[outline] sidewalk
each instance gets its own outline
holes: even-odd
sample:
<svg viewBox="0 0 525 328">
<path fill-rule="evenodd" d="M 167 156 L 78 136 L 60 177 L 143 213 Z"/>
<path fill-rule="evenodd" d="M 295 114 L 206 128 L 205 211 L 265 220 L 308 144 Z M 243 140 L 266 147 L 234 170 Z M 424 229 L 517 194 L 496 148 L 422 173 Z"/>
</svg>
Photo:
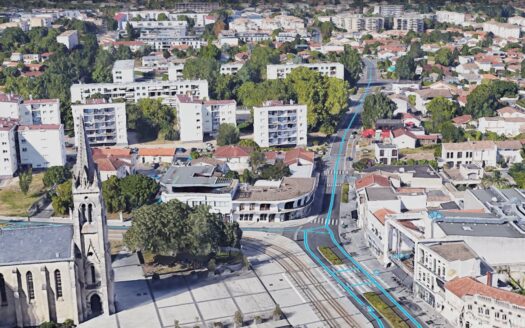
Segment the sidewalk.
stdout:
<svg viewBox="0 0 525 328">
<path fill-rule="evenodd" d="M 282 228 L 297 227 L 308 223 L 318 217 L 318 215 L 314 215 L 304 218 L 300 219 L 296 219 L 282 222 L 262 222 L 242 221 L 238 221 L 240 228 Z"/>
</svg>

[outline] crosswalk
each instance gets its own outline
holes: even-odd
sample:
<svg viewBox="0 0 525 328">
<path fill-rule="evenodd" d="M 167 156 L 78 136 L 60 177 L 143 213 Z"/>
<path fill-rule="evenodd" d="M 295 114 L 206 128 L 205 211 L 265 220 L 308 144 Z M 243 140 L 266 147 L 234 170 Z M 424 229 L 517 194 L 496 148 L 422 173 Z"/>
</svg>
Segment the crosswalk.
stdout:
<svg viewBox="0 0 525 328">
<path fill-rule="evenodd" d="M 332 187 L 334 184 L 333 185 L 333 181 L 331 182 L 327 182 L 326 186 L 328 187 Z M 339 186 L 342 186 L 343 182 L 341 181 L 336 181 L 338 182 L 334 185 Z"/>
<path fill-rule="evenodd" d="M 323 216 L 319 216 L 317 217 L 311 221 L 309 222 L 321 225 L 324 225 L 325 223 L 326 218 Z M 337 226 L 339 222 L 339 218 L 331 218 L 330 225 L 331 226 Z"/>
<path fill-rule="evenodd" d="M 353 266 L 350 266 L 345 264 L 345 265 L 338 266 L 338 270 L 335 272 L 344 279 L 349 287 L 358 293 L 361 294 L 372 291 L 371 287 L 372 283 L 367 279 L 360 276 L 361 275 L 358 269 Z"/>
<path fill-rule="evenodd" d="M 345 175 L 349 174 L 349 171 L 347 170 L 338 170 L 336 171 L 332 169 L 326 171 L 326 175 L 332 175 L 333 177 L 335 171 L 337 175 Z"/>
</svg>

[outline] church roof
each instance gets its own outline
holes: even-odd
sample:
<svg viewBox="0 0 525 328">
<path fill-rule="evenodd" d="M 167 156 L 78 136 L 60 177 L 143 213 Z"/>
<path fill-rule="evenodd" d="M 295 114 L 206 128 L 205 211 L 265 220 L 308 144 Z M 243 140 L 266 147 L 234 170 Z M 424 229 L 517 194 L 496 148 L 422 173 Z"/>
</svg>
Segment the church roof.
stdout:
<svg viewBox="0 0 525 328">
<path fill-rule="evenodd" d="M 23 223 L 10 224 L 6 226 L 0 226 L 0 266 L 9 265 L 31 263 L 41 263 L 70 260 L 73 259 L 72 249 L 73 229 L 73 225 L 51 224 L 35 224 L 23 222 Z"/>
<path fill-rule="evenodd" d="M 80 117 L 80 126 L 77 132 L 77 156 L 76 163 L 74 167 L 73 179 L 75 188 L 78 188 L 81 184 L 83 187 L 87 187 L 99 182 L 96 178 L 98 178 L 95 164 L 92 155 L 91 148 L 85 135 L 85 129 L 83 117 Z"/>
</svg>

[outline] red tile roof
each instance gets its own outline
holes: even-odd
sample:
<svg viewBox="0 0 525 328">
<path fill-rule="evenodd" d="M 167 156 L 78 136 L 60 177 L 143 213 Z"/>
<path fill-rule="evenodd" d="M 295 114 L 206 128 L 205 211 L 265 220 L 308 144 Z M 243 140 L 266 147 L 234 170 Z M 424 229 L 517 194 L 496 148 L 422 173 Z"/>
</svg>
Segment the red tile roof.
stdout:
<svg viewBox="0 0 525 328">
<path fill-rule="evenodd" d="M 397 213 L 391 210 L 386 208 L 382 208 L 374 212 L 373 213 L 374 216 L 380 221 L 382 225 L 384 225 L 386 218 L 387 215 L 393 214 L 397 214 Z"/>
<path fill-rule="evenodd" d="M 95 157 L 94 160 L 96 163 L 98 167 L 99 171 L 117 171 L 120 167 L 125 166 L 129 166 L 129 164 L 113 156 L 108 156 L 110 157 Z"/>
<path fill-rule="evenodd" d="M 126 148 L 92 148 L 92 151 L 93 157 L 101 156 L 105 157 L 110 156 L 123 157 L 127 157 L 127 158 L 131 157 L 131 150 Z"/>
<path fill-rule="evenodd" d="M 230 145 L 226 146 L 222 146 L 217 148 L 213 156 L 216 158 L 230 158 L 249 157 L 250 155 L 250 150 L 247 148 L 242 147 L 234 145 Z"/>
<path fill-rule="evenodd" d="M 392 131 L 392 133 L 393 137 L 395 138 L 399 137 L 403 135 L 406 135 L 411 138 L 416 139 L 418 137 L 411 132 L 403 128 L 399 128 Z"/>
<path fill-rule="evenodd" d="M 138 155 L 141 156 L 174 156 L 175 152 L 175 148 L 140 148 L 138 151 Z"/>
<path fill-rule="evenodd" d="M 59 124 L 42 124 L 38 125 L 20 125 L 18 128 L 18 130 L 56 130 L 60 128 L 62 126 Z"/>
<path fill-rule="evenodd" d="M 445 288 L 457 296 L 461 298 L 467 295 L 473 296 L 478 295 L 488 297 L 500 301 L 505 302 L 523 307 L 525 307 L 525 296 L 523 296 L 513 292 L 504 290 L 489 286 L 471 277 L 464 277 L 460 278 L 456 278 L 445 283 Z"/>
<path fill-rule="evenodd" d="M 313 163 L 315 154 L 302 148 L 295 148 L 285 153 L 284 162 L 286 165 L 290 165 L 296 163 L 301 159 Z"/>
<path fill-rule="evenodd" d="M 388 178 L 384 176 L 376 174 L 369 174 L 357 180 L 356 181 L 355 186 L 357 190 L 376 184 L 383 187 L 389 187 L 390 183 Z"/>
<path fill-rule="evenodd" d="M 472 120 L 472 116 L 470 115 L 463 115 L 455 117 L 452 119 L 453 123 L 458 124 L 464 124 Z"/>
<path fill-rule="evenodd" d="M 27 100 L 23 100 L 24 104 L 33 104 L 50 103 L 58 103 L 59 101 L 59 99 L 31 99 Z"/>
</svg>

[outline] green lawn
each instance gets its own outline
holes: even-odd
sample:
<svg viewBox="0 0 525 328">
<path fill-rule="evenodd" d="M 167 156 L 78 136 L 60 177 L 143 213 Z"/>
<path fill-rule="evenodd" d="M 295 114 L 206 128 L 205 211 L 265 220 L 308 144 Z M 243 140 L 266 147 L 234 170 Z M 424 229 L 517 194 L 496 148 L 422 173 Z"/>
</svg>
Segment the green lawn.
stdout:
<svg viewBox="0 0 525 328">
<path fill-rule="evenodd" d="M 45 189 L 42 181 L 43 177 L 43 173 L 33 174 L 32 182 L 30 186 L 28 194 L 24 195 L 21 191 L 18 185 L 18 182 L 13 181 L 10 185 L 0 189 L 0 216 L 27 216 L 27 210 L 39 197 L 43 195 Z"/>
<path fill-rule="evenodd" d="M 377 312 L 389 323 L 392 328 L 409 328 L 409 325 L 386 303 L 383 300 L 380 296 L 373 292 L 363 293 L 364 297 Z"/>
<path fill-rule="evenodd" d="M 343 264 L 343 262 L 332 250 L 332 249 L 326 246 L 317 247 L 319 251 L 323 256 L 327 260 L 333 265 L 339 265 Z"/>
</svg>

